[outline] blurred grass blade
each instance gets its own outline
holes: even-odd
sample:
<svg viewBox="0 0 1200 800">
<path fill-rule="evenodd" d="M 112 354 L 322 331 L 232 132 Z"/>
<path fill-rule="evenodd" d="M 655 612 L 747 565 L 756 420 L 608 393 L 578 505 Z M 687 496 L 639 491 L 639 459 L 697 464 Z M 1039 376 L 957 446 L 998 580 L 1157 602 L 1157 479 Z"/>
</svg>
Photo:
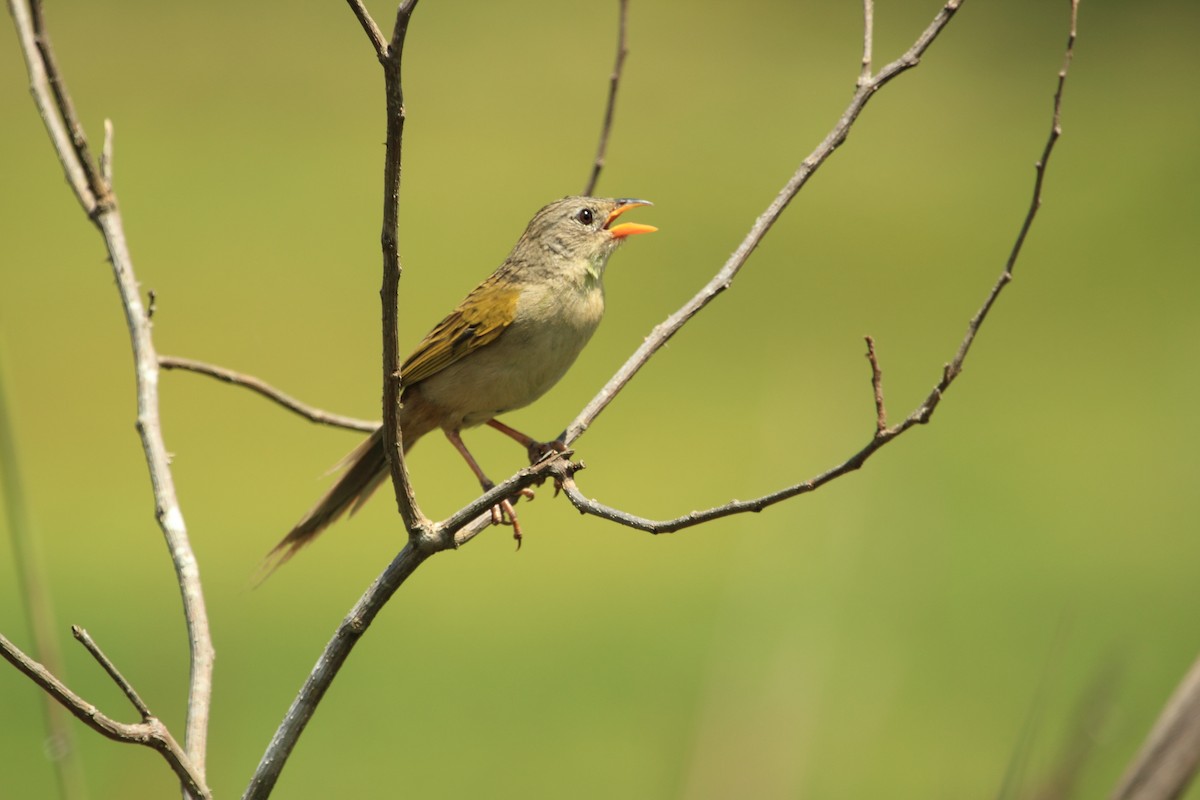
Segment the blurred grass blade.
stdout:
<svg viewBox="0 0 1200 800">
<path fill-rule="evenodd" d="M 15 569 L 29 627 L 34 643 L 33 656 L 59 678 L 64 678 L 61 651 L 54 633 L 55 625 L 51 601 L 47 591 L 37 538 L 29 521 L 20 475 L 12 414 L 7 401 L 4 362 L 0 357 L 0 484 L 14 556 Z M 83 800 L 87 795 L 82 766 L 75 744 L 71 716 L 49 694 L 41 693 L 47 730 L 46 753 L 54 765 L 60 797 L 64 800 Z"/>
<path fill-rule="evenodd" d="M 1111 796 L 1111 800 L 1164 800 L 1182 797 L 1200 764 L 1200 657 L 1193 664 L 1164 708 L 1138 754 Z"/>
</svg>

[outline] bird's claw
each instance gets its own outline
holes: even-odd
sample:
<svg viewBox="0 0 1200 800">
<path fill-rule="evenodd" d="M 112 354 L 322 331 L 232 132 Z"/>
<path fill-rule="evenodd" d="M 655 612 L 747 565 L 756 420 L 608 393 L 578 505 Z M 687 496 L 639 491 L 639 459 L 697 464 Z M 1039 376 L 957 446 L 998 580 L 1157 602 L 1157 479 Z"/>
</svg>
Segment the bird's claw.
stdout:
<svg viewBox="0 0 1200 800">
<path fill-rule="evenodd" d="M 535 491 L 530 487 L 524 487 L 513 494 L 512 499 L 505 498 L 491 508 L 491 520 L 493 525 L 510 525 L 513 530 L 513 537 L 519 550 L 522 544 L 523 536 L 514 506 L 514 501 L 522 497 L 530 501 L 535 500 Z M 535 464 L 554 454 L 561 454 L 569 452 L 567 445 L 559 439 L 551 442 L 533 442 L 528 447 L 528 454 L 531 464 Z M 555 477 L 555 497 L 562 489 L 561 480 Z M 490 481 L 481 481 L 485 492 L 495 487 Z"/>
<path fill-rule="evenodd" d="M 550 442 L 535 442 L 529 445 L 527 453 L 531 464 L 537 464 L 552 454 L 560 454 L 568 452 L 569 448 L 560 438 Z M 555 478 L 554 482 L 555 488 L 554 497 L 558 496 L 562 488 L 561 479 Z"/>
<path fill-rule="evenodd" d="M 491 508 L 492 524 L 497 525 L 511 525 L 513 530 L 513 537 L 516 542 L 516 549 L 520 550 L 523 538 L 521 529 L 514 506 L 507 498 Z"/>
</svg>

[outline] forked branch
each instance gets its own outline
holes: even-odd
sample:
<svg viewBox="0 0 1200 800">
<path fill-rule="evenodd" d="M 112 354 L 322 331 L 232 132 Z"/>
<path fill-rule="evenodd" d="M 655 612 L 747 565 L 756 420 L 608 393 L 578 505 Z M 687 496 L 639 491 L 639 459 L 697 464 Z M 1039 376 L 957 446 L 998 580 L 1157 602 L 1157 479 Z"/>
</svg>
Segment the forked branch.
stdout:
<svg viewBox="0 0 1200 800">
<path fill-rule="evenodd" d="M 75 627 L 76 635 L 119 686 L 142 716 L 141 723 L 121 723 L 102 713 L 94 706 L 72 691 L 40 663 L 30 658 L 6 638 L 0 634 L 0 655 L 39 686 L 71 713 L 90 728 L 112 740 L 146 746 L 161 754 L 191 796 L 208 800 L 211 796 L 202 774 L 159 719 L 152 714 L 129 684 L 85 632 Z"/>
<path fill-rule="evenodd" d="M 740 245 L 711 280 L 689 301 L 655 328 L 642 344 L 567 428 L 563 441 L 568 445 L 577 440 L 631 379 L 690 319 L 727 288 L 795 196 L 821 166 L 846 139 L 850 129 L 874 94 L 895 78 L 918 65 L 921 57 L 947 25 L 961 5 L 962 0 L 949 0 L 908 50 L 899 58 L 883 67 L 877 74 L 865 80 L 860 78 L 858 87 L 842 116 L 820 144 L 801 164 L 764 212 L 757 218 Z"/>
<path fill-rule="evenodd" d="M 881 369 L 873 337 L 866 337 L 876 418 L 875 431 L 867 444 L 841 463 L 809 479 L 748 501 L 735 500 L 723 505 L 666 520 L 650 520 L 589 499 L 579 491 L 566 464 L 557 465 L 556 472 L 570 501 L 579 511 L 655 534 L 672 532 L 729 515 L 754 512 L 815 489 L 862 466 L 876 451 L 914 426 L 928 422 L 950 386 L 961 373 L 967 354 L 994 303 L 1008 284 L 1025 241 L 1040 208 L 1047 165 L 1061 133 L 1061 112 L 1065 84 L 1074 53 L 1078 0 L 1071 0 L 1069 35 L 1053 98 L 1050 131 L 1036 166 L 1032 198 L 1002 272 L 971 321 L 953 359 L 943 367 L 940 378 L 923 402 L 896 426 L 887 426 Z M 817 150 L 808 157 L 767 213 L 760 217 L 742 245 L 710 283 L 654 332 L 569 428 L 565 441 L 572 442 L 644 364 L 687 320 L 725 289 L 794 194 L 791 187 L 798 189 L 841 141 L 864 104 L 881 84 L 917 63 L 921 54 L 943 28 L 959 3 L 948 3 L 912 48 L 874 77 L 861 78 L 853 100 L 836 127 Z M 864 65 L 869 63 L 870 35 L 868 31 L 864 53 Z M 865 27 L 870 27 L 871 3 L 866 0 Z"/>
<path fill-rule="evenodd" d="M 158 360 L 152 340 L 148 313 L 143 305 L 115 195 L 109 180 L 112 173 L 112 128 L 107 123 L 102 165 L 93 160 L 85 132 L 77 117 L 47 33 L 39 0 L 8 0 L 30 76 L 32 94 L 71 187 L 86 214 L 102 233 L 127 323 L 134 358 L 137 399 L 137 425 L 151 479 L 156 516 L 175 569 L 183 603 L 190 648 L 190 669 L 185 746 L 194 774 L 203 781 L 212 682 L 213 650 L 197 561 L 192 550 L 177 497 L 159 421 L 158 390 Z"/>
</svg>

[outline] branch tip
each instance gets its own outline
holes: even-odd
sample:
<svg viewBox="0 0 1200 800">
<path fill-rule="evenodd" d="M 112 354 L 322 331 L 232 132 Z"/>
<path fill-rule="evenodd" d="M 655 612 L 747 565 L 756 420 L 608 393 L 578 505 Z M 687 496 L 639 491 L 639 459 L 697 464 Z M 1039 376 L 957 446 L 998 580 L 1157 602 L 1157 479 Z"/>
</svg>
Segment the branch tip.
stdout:
<svg viewBox="0 0 1200 800">
<path fill-rule="evenodd" d="M 71 625 L 72 635 L 83 645 L 123 692 L 145 721 L 151 720 L 154 716 L 128 681 L 120 672 L 115 665 L 102 651 L 85 629 L 77 625 Z"/>
<path fill-rule="evenodd" d="M 750 501 L 738 501 L 670 520 L 654 521 L 632 515 L 583 497 L 572 480 L 563 480 L 563 488 L 578 510 L 651 533 L 666 533 L 723 516 L 750 511 L 758 511 L 780 501 L 814 490 L 826 483 L 863 466 L 874 452 L 915 425 L 927 423 L 950 385 L 961 372 L 966 355 L 987 314 L 1003 287 L 1012 279 L 1012 269 L 1040 204 L 1045 165 L 1056 140 L 1066 69 L 1064 65 L 1056 91 L 1051 133 L 1035 176 L 1034 198 L 1001 276 L 973 318 L 953 360 L 943 367 L 941 379 L 924 401 L 897 426 L 887 427 L 882 386 L 882 372 L 872 337 L 866 337 L 876 409 L 876 430 L 870 442 L 847 460 L 816 477 Z M 807 157 L 767 210 L 760 215 L 742 243 L 713 279 L 686 304 L 658 326 L 569 427 L 563 441 L 573 442 L 649 360 L 686 322 L 726 288 L 794 196 L 840 144 L 870 98 L 889 81 L 915 66 L 961 5 L 961 0 L 949 0 L 908 50 L 864 83 L 860 74 L 860 85 L 847 110 L 819 147 Z M 1072 34 L 1068 41 L 1065 64 L 1070 64 L 1074 43 L 1074 13 L 1079 0 L 1072 0 Z M 871 0 L 864 0 L 864 29 L 873 10 Z M 864 54 L 870 39 L 864 34 Z"/>
<path fill-rule="evenodd" d="M 628 54 L 627 35 L 628 0 L 618 0 L 619 7 L 617 49 L 614 65 L 609 77 L 609 87 L 599 140 L 590 175 L 582 194 L 586 196 L 592 195 L 595 191 L 600 174 L 606 163 L 606 151 L 614 117 L 616 99 L 622 75 L 624 62 Z"/>
<path fill-rule="evenodd" d="M 871 380 L 876 411 L 876 437 L 882 436 L 887 430 L 887 419 L 882 382 L 883 378 L 882 371 L 876 352 L 874 338 L 868 334 L 865 339 L 867 346 L 867 357 L 871 366 L 872 372 Z"/>
</svg>

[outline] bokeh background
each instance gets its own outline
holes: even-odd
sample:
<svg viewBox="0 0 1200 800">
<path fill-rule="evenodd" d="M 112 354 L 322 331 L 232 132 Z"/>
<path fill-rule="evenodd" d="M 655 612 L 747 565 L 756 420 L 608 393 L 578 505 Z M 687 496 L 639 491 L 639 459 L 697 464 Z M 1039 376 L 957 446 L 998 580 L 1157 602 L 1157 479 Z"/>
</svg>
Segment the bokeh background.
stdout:
<svg viewBox="0 0 1200 800">
<path fill-rule="evenodd" d="M 771 510 L 657 538 L 580 516 L 547 489 L 521 512 L 528 538 L 519 555 L 503 529 L 426 564 L 379 618 L 319 710 L 279 784 L 279 797 L 995 797 L 1017 750 L 1031 744 L 1015 783 L 1026 793 L 1042 785 L 1072 738 L 1092 747 L 1074 797 L 1101 797 L 1114 785 L 1169 693 L 1200 650 L 1195 399 L 1197 393 L 1200 67 L 1192 56 L 1200 10 L 1194 3 L 1087 0 L 1045 204 L 1011 284 L 934 421 L 887 448 L 858 473 Z M 1001 268 L 1028 202 L 1066 32 L 1067 2 L 968 2 L 920 67 L 883 91 L 727 291 L 662 352 L 578 444 L 585 493 L 644 516 L 669 516 L 786 486 L 831 467 L 869 440 L 874 420 L 862 335 L 877 337 L 892 415 L 898 420 L 926 395 Z M 343 4 L 89 2 L 50 3 L 48 20 L 74 99 L 97 148 L 104 117 L 115 120 L 117 185 L 139 278 L 158 295 L 155 334 L 159 350 L 242 369 L 327 409 L 367 417 L 379 414 L 378 241 L 383 125 L 381 74 L 359 26 Z M 0 339 L 31 515 L 40 537 L 60 627 L 86 625 L 168 724 L 181 731 L 187 658 L 178 595 L 158 531 L 137 436 L 127 335 L 100 241 L 71 198 L 28 96 L 25 70 L 11 31 L 0 37 Z M 859 3 L 820 1 L 723 3 L 634 0 L 626 74 L 601 193 L 654 199 L 637 217 L 662 231 L 630 242 L 609 266 L 609 317 L 571 374 L 547 397 L 507 421 L 542 437 L 557 433 L 653 327 L 711 277 L 792 171 L 836 120 L 852 92 L 861 44 Z M 594 150 L 615 43 L 616 3 L 449 3 L 424 0 L 414 18 L 404 63 L 408 114 L 402 199 L 402 349 L 410 346 L 505 255 L 530 214 L 547 201 L 583 188 Z M 402 542 L 392 502 L 382 496 L 256 590 L 250 584 L 261 557 L 324 489 L 323 471 L 355 444 L 358 435 L 312 426 L 247 392 L 189 374 L 163 374 L 161 407 L 181 500 L 204 578 L 218 656 L 208 775 L 218 797 L 237 796 L 332 628 Z M 0 795 L 43 798 L 53 792 L 35 687 L 9 667 L 0 669 Z M 172 796 L 175 782 L 155 754 L 104 740 L 79 726 L 77 738 L 94 798 Z M 474 497 L 475 483 L 449 446 L 432 436 L 410 458 L 423 506 L 440 518 Z M 932 18 L 938 3 L 907 0 L 877 8 L 877 61 L 894 58 Z M 75 643 L 66 646 L 68 683 L 115 717 L 133 719 L 125 701 Z M 8 547 L 0 549 L 0 631 L 30 645 Z M 522 466 L 519 449 L 485 429 L 466 438 L 496 479 Z M 386 26 L 394 6 L 371 3 Z M 1079 729 L 1080 707 L 1099 720 Z"/>
</svg>

